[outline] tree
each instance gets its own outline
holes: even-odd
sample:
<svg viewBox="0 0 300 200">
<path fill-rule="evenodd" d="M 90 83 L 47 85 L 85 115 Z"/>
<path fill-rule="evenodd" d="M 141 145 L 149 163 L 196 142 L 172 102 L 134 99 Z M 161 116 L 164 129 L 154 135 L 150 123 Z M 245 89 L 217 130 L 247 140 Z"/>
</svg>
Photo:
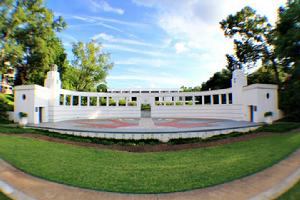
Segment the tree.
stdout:
<svg viewBox="0 0 300 200">
<path fill-rule="evenodd" d="M 288 66 L 300 66 L 300 25 L 299 26 L 300 20 L 300 0 L 289 0 L 286 7 L 281 7 L 279 10 L 279 20 L 277 23 L 276 32 L 275 30 L 276 38 L 274 42 L 275 44 L 275 51 L 280 58 L 284 59 L 284 63 Z"/>
<path fill-rule="evenodd" d="M 107 92 L 108 87 L 107 86 L 106 84 L 102 83 L 98 85 L 97 88 L 97 92 Z"/>
<path fill-rule="evenodd" d="M 234 38 L 235 55 L 231 55 L 229 61 L 233 61 L 234 66 L 240 66 L 244 67 L 249 68 L 256 66 L 259 61 L 265 66 L 270 67 L 274 70 L 275 79 L 277 84 L 280 84 L 279 73 L 279 65 L 278 60 L 274 51 L 273 39 L 274 37 L 274 29 L 268 22 L 267 17 L 259 15 L 249 6 L 245 7 L 234 15 L 229 15 L 226 19 L 221 21 L 220 23 L 226 37 Z"/>
<path fill-rule="evenodd" d="M 251 84 L 261 83 L 262 84 L 276 84 L 276 81 L 274 77 L 274 73 L 273 70 L 267 67 L 263 67 L 263 66 L 259 68 L 259 69 L 252 73 L 248 75 L 248 82 L 249 86 Z"/>
<path fill-rule="evenodd" d="M 291 69 L 290 74 L 288 78 L 285 82 L 283 86 L 284 89 L 281 94 L 281 99 L 280 103 L 281 107 L 285 112 L 290 119 L 300 121 L 300 97 L 299 93 L 300 89 L 300 29 L 300 0 L 289 0 L 286 7 L 281 7 L 279 10 L 279 20 L 276 28 L 275 51 L 280 58 L 284 60 L 285 66 Z"/>
<path fill-rule="evenodd" d="M 231 83 L 232 73 L 231 71 L 227 69 L 223 69 L 222 71 L 214 73 L 214 75 L 207 81 L 202 83 L 201 88 L 202 91 L 211 90 L 222 89 L 231 87 Z"/>
<path fill-rule="evenodd" d="M 182 86 L 180 87 L 181 91 L 186 92 L 196 92 L 201 91 L 201 86 L 190 87 Z"/>
<path fill-rule="evenodd" d="M 61 16 L 55 20 L 52 11 L 45 7 L 43 0 L 4 0 L 0 2 L 0 54 L 0 67 L 2 72 L 6 70 L 9 65 L 17 69 L 17 76 L 14 84 L 26 84 L 30 83 L 39 84 L 43 84 L 46 72 L 50 69 L 50 64 L 56 64 L 61 67 L 65 66 L 66 62 L 66 56 L 60 40 L 56 37 L 55 32 L 63 30 L 66 26 L 66 24 Z M 64 71 L 60 67 L 60 71 Z"/>
<path fill-rule="evenodd" d="M 73 53 L 75 58 L 72 62 L 72 66 L 68 67 L 66 74 L 64 77 L 65 83 L 62 83 L 66 89 L 73 89 L 79 91 L 96 91 L 96 86 L 100 83 L 104 83 L 108 72 L 113 66 L 113 64 L 108 62 L 110 58 L 108 53 L 102 53 L 102 46 L 93 42 L 90 42 L 86 44 L 80 42 L 73 45 Z"/>
</svg>

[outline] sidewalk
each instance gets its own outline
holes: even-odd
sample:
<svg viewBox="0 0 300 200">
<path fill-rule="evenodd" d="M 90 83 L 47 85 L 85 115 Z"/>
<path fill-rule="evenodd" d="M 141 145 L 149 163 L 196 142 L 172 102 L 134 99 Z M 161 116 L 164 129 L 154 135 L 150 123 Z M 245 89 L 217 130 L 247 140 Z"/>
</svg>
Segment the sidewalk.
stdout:
<svg viewBox="0 0 300 200">
<path fill-rule="evenodd" d="M 250 199 L 254 200 L 263 199 L 274 199 L 294 185 L 300 178 L 300 147 L 299 149 L 289 156 L 289 157 L 275 165 L 265 170 L 250 176 L 227 183 L 202 189 L 198 189 L 186 192 L 181 192 L 165 194 L 150 194 L 146 195 L 132 194 L 125 194 L 95 191 L 77 188 L 64 185 L 48 181 L 28 175 L 13 167 L 4 161 L 0 159 L 0 190 L 4 192 L 15 199 L 30 200 L 34 199 L 43 200 L 93 200 L 95 199 L 108 200 L 169 200 L 173 199 L 180 200 L 196 200 L 203 199 L 208 200 L 212 199 L 215 200 Z"/>
</svg>

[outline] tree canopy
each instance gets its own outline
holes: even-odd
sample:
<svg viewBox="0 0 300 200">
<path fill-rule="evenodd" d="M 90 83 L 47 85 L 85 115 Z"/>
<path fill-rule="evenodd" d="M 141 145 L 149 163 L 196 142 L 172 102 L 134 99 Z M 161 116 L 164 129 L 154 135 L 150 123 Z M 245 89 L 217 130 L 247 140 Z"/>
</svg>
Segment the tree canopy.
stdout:
<svg viewBox="0 0 300 200">
<path fill-rule="evenodd" d="M 73 53 L 75 58 L 72 62 L 72 66 L 67 67 L 67 72 L 64 77 L 63 86 L 68 89 L 73 89 L 79 91 L 96 91 L 98 85 L 104 82 L 108 72 L 113 66 L 113 64 L 109 62 L 110 57 L 108 53 L 103 53 L 101 44 L 95 43 L 93 41 L 86 44 L 79 42 L 73 45 Z"/>
<path fill-rule="evenodd" d="M 65 66 L 66 60 L 66 56 L 61 42 L 54 33 L 62 30 L 67 26 L 62 17 L 54 18 L 53 12 L 45 7 L 43 0 L 4 0 L 0 2 L 0 53 L 0 67 L 2 72 L 6 71 L 9 66 L 17 69 L 17 76 L 14 84 L 28 84 L 32 83 L 37 84 L 42 84 L 46 73 L 49 69 L 51 64 L 56 64 L 61 68 Z"/>
<path fill-rule="evenodd" d="M 276 53 L 280 58 L 284 60 L 284 65 L 291 69 L 288 78 L 284 83 L 282 93 L 281 91 L 280 105 L 281 107 L 291 119 L 300 121 L 300 93 L 299 95 L 300 87 L 300 0 L 289 0 L 286 7 L 279 8 L 279 20 L 277 24 L 276 30 L 275 49 Z"/>
<path fill-rule="evenodd" d="M 276 57 L 274 50 L 273 40 L 274 36 L 274 29 L 268 21 L 266 17 L 261 15 L 257 14 L 255 10 L 250 7 L 246 6 L 240 11 L 233 15 L 229 15 L 226 19 L 220 22 L 221 27 L 224 31 L 224 35 L 234 39 L 234 45 L 235 51 L 234 55 L 227 55 L 228 64 L 232 67 L 239 68 L 251 68 L 256 66 L 260 62 L 266 67 L 271 67 L 274 71 L 276 83 L 280 84 L 279 73 L 279 68 L 280 66 Z"/>
<path fill-rule="evenodd" d="M 277 22 L 276 33 L 276 38 L 274 42 L 275 44 L 275 51 L 280 58 L 284 59 L 284 64 L 288 66 L 299 66 L 300 64 L 300 7 L 300 0 L 289 0 L 286 7 L 281 7 L 279 10 L 279 21 Z"/>
</svg>

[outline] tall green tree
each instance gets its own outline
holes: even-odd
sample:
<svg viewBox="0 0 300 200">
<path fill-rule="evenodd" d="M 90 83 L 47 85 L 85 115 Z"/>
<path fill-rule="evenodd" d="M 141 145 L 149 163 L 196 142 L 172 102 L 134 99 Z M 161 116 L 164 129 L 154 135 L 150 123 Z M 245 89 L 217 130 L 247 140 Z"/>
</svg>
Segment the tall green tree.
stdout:
<svg viewBox="0 0 300 200">
<path fill-rule="evenodd" d="M 300 66 L 300 0 L 289 0 L 286 7 L 281 7 L 279 10 L 279 20 L 277 23 L 276 30 L 275 35 L 276 33 L 276 38 L 274 42 L 275 44 L 275 51 L 279 57 L 283 59 L 285 64 L 288 66 Z"/>
<path fill-rule="evenodd" d="M 223 69 L 222 71 L 214 73 L 215 74 L 211 77 L 210 77 L 208 81 L 202 83 L 201 88 L 202 91 L 211 90 L 222 89 L 231 87 L 231 85 L 232 71 L 231 71 L 227 69 Z"/>
<path fill-rule="evenodd" d="M 246 6 L 240 11 L 233 15 L 229 15 L 226 19 L 220 22 L 221 27 L 224 31 L 225 36 L 234 39 L 235 55 L 227 55 L 232 60 L 228 60 L 236 66 L 240 66 L 248 68 L 255 66 L 260 61 L 264 66 L 271 67 L 274 71 L 276 83 L 280 84 L 279 73 L 279 68 L 280 66 L 274 50 L 273 40 L 274 36 L 274 28 L 268 22 L 267 18 L 256 13 L 256 11 L 250 7 Z"/>
<path fill-rule="evenodd" d="M 55 33 L 64 29 L 67 26 L 62 17 L 54 18 L 53 12 L 45 7 L 43 0 L 2 0 L 0 3 L 0 55 L 0 65 L 1 71 L 5 71 L 9 65 L 17 70 L 17 76 L 14 84 L 26 84 L 31 83 L 38 84 L 42 84 L 46 73 L 49 69 L 51 64 L 56 64 L 61 67 L 65 66 L 66 62 L 66 56 L 61 41 L 56 37 Z M 60 71 L 64 71 L 62 68 Z"/>
<path fill-rule="evenodd" d="M 73 45 L 73 53 L 75 58 L 72 62 L 72 66 L 69 66 L 65 75 L 64 78 L 65 81 L 63 86 L 67 89 L 71 89 L 79 91 L 96 91 L 97 87 L 96 86 L 104 82 L 109 70 L 112 69 L 113 65 L 110 61 L 110 55 L 102 52 L 102 46 L 94 42 L 90 42 L 85 44 L 80 42 Z"/>
<path fill-rule="evenodd" d="M 288 78 L 285 82 L 283 86 L 283 90 L 281 94 L 281 100 L 280 104 L 282 108 L 285 112 L 287 116 L 294 120 L 300 121 L 300 93 L 299 95 L 300 87 L 300 0 L 288 0 L 286 7 L 279 8 L 279 20 L 276 27 L 275 51 L 280 58 L 284 60 L 284 65 L 291 69 L 290 74 Z"/>
</svg>

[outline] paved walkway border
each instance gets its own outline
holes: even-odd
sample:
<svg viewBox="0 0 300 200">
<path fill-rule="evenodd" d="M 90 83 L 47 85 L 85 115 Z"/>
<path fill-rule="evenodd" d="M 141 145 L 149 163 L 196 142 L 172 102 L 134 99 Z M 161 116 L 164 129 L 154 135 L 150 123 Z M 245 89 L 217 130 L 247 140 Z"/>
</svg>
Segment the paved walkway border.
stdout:
<svg viewBox="0 0 300 200">
<path fill-rule="evenodd" d="M 47 200 L 71 200 L 81 199 L 88 200 L 93 199 L 136 200 L 160 199 L 164 200 L 175 199 L 203 199 L 207 200 L 212 199 L 236 199 L 234 200 L 242 199 L 261 200 L 274 199 L 284 193 L 300 180 L 300 148 L 285 159 L 274 165 L 262 171 L 252 175 L 226 183 L 215 186 L 184 192 L 179 192 L 164 194 L 125 194 L 109 192 L 102 192 L 91 190 L 78 188 L 52 182 L 31 176 L 15 168 L 0 158 L 0 190 L 13 199 L 30 200 L 38 199 Z"/>
</svg>

